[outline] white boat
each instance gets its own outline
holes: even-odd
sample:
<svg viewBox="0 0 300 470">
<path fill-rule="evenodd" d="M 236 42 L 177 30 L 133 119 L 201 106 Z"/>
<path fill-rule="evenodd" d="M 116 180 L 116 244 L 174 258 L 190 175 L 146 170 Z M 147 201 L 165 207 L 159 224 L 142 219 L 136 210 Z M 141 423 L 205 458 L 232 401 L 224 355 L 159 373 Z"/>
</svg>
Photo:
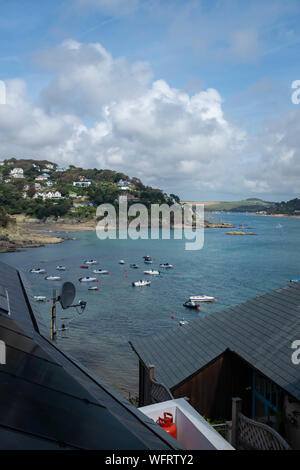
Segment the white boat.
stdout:
<svg viewBox="0 0 300 470">
<path fill-rule="evenodd" d="M 156 270 L 147 270 L 149 271 L 144 271 L 144 274 L 151 275 L 160 275 L 160 271 Z"/>
<path fill-rule="evenodd" d="M 194 302 L 213 302 L 215 299 L 215 297 L 203 295 L 198 295 L 200 296 L 191 296 L 189 297 L 189 301 Z"/>
<path fill-rule="evenodd" d="M 57 281 L 62 280 L 62 278 L 58 276 L 47 276 L 46 275 L 45 280 L 53 281 Z"/>
<path fill-rule="evenodd" d="M 93 277 L 90 277 L 89 276 L 85 277 L 79 278 L 79 281 L 82 282 L 98 282 L 97 278 Z"/>
<path fill-rule="evenodd" d="M 173 269 L 174 267 L 174 266 L 168 263 L 163 263 L 159 265 L 161 268 L 169 269 Z"/>
<path fill-rule="evenodd" d="M 145 259 L 144 262 L 146 264 L 153 264 L 153 261 L 150 259 Z"/>
<path fill-rule="evenodd" d="M 67 270 L 66 269 L 66 267 L 64 266 L 58 266 L 57 265 L 56 270 L 63 271 Z"/>
<path fill-rule="evenodd" d="M 100 289 L 96 286 L 91 286 L 87 288 L 89 289 L 88 290 L 94 291 L 98 291 Z"/>
<path fill-rule="evenodd" d="M 37 268 L 34 268 L 30 269 L 31 274 L 32 273 L 41 274 L 45 274 L 46 272 L 46 270 L 45 269 Z"/>
<path fill-rule="evenodd" d="M 34 300 L 36 301 L 43 302 L 44 302 L 48 299 L 44 296 L 34 296 Z"/>
<path fill-rule="evenodd" d="M 98 270 L 93 270 L 93 273 L 96 274 L 109 274 L 109 271 L 100 269 Z"/>
<path fill-rule="evenodd" d="M 130 264 L 130 267 L 134 269 L 138 269 L 141 267 L 135 264 Z"/>
<path fill-rule="evenodd" d="M 151 285 L 151 281 L 143 280 L 139 280 L 141 281 L 132 282 L 132 286 L 138 287 L 149 286 Z"/>
<path fill-rule="evenodd" d="M 184 320 L 184 319 L 180 321 L 179 322 L 180 326 L 184 326 L 189 324 L 189 322 Z"/>
<path fill-rule="evenodd" d="M 95 265 L 100 263 L 96 260 L 86 260 L 84 263 L 87 265 Z"/>
<path fill-rule="evenodd" d="M 125 263 L 125 261 L 124 260 L 120 260 L 119 263 L 120 264 L 124 265 Z"/>
</svg>

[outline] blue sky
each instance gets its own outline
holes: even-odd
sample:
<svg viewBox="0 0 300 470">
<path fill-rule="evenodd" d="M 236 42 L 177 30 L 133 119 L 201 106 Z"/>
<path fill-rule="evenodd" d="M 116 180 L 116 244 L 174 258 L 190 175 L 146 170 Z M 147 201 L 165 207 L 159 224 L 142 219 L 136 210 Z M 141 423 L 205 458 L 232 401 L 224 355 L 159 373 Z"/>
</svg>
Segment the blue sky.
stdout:
<svg viewBox="0 0 300 470">
<path fill-rule="evenodd" d="M 298 109 L 291 101 L 291 82 L 299 78 L 300 5 L 298 0 L 279 1 L 213 0 L 54 0 L 41 3 L 36 0 L 0 0 L 0 79 L 6 83 L 10 100 L 5 111 L 11 117 L 9 131 L 6 122 L 0 120 L 0 135 L 6 135 L 0 148 L 1 158 L 11 154 L 63 160 L 84 166 L 110 167 L 140 177 L 148 183 L 179 194 L 185 198 L 214 200 L 258 196 L 272 200 L 296 197 L 299 160 L 297 135 Z M 15 105 L 19 105 L 18 126 L 14 129 L 12 120 Z M 139 109 L 145 109 L 145 122 L 136 116 Z M 26 133 L 38 134 L 35 126 L 43 131 L 35 140 Z M 194 174 L 203 175 L 205 182 L 200 183 Z M 29 127 L 30 115 L 37 116 Z M 150 128 L 153 133 L 153 143 L 148 133 Z M 15 142 L 9 143 L 8 133 Z"/>
</svg>

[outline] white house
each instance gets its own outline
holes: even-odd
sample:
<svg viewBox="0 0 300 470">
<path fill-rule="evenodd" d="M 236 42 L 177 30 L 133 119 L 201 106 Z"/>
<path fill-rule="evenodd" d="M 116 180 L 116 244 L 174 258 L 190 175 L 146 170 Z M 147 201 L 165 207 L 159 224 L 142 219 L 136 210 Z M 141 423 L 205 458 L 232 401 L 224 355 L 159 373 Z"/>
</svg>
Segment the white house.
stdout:
<svg viewBox="0 0 300 470">
<path fill-rule="evenodd" d="M 55 192 L 42 193 L 40 192 L 35 194 L 34 197 L 35 198 L 41 197 L 44 199 L 42 200 L 49 199 L 58 199 L 62 197 L 61 193 L 59 191 L 55 191 Z"/>
<path fill-rule="evenodd" d="M 10 174 L 13 179 L 14 178 L 24 178 L 24 170 L 21 168 L 15 168 L 10 171 Z"/>
<path fill-rule="evenodd" d="M 91 181 L 76 181 L 78 182 L 73 182 L 73 186 L 76 187 L 81 187 L 85 188 L 90 186 L 91 185 Z"/>
<path fill-rule="evenodd" d="M 54 165 L 49 163 L 45 165 L 46 168 L 50 170 L 53 170 L 54 169 Z"/>
<path fill-rule="evenodd" d="M 53 182 L 51 181 L 47 181 L 46 185 L 49 187 L 52 187 L 53 186 Z"/>
<path fill-rule="evenodd" d="M 40 190 L 42 187 L 40 183 L 34 183 L 34 186 L 36 190 Z"/>
<path fill-rule="evenodd" d="M 46 180 L 50 177 L 49 176 L 41 175 L 37 177 L 36 176 L 35 181 L 48 181 Z"/>
</svg>

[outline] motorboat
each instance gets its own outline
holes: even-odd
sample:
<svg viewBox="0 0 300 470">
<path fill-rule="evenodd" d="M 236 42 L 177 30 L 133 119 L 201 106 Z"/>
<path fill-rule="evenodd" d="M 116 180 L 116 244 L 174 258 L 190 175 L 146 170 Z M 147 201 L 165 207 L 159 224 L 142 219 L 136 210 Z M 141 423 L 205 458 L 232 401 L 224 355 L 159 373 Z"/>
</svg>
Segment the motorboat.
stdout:
<svg viewBox="0 0 300 470">
<path fill-rule="evenodd" d="M 197 304 L 196 302 L 191 301 L 187 301 L 182 305 L 187 308 L 199 310 L 200 308 Z"/>
<path fill-rule="evenodd" d="M 66 267 L 64 266 L 58 266 L 57 265 L 56 270 L 63 271 L 67 270 L 66 269 Z"/>
<path fill-rule="evenodd" d="M 144 274 L 151 275 L 160 275 L 160 271 L 156 270 L 149 270 L 147 271 L 148 270 L 144 271 Z"/>
<path fill-rule="evenodd" d="M 184 320 L 179 321 L 180 326 L 184 326 L 189 324 L 189 322 L 183 319 Z"/>
<path fill-rule="evenodd" d="M 151 257 L 148 255 L 143 256 L 144 259 L 149 259 Z"/>
<path fill-rule="evenodd" d="M 95 286 L 91 286 L 87 288 L 89 289 L 88 290 L 94 291 L 98 291 L 99 289 L 99 287 Z"/>
<path fill-rule="evenodd" d="M 38 302 L 46 302 L 47 299 L 46 296 L 34 296 L 34 300 Z"/>
<path fill-rule="evenodd" d="M 151 258 L 147 258 L 147 260 L 145 257 L 144 262 L 146 264 L 152 264 L 153 262 Z"/>
<path fill-rule="evenodd" d="M 289 281 L 295 283 L 300 282 L 300 278 L 294 278 L 296 279 L 292 279 Z"/>
<path fill-rule="evenodd" d="M 97 278 L 93 277 L 90 277 L 89 276 L 85 277 L 79 278 L 79 282 L 98 282 Z"/>
<path fill-rule="evenodd" d="M 58 281 L 62 280 L 62 278 L 58 276 L 53 276 L 49 275 L 51 276 L 47 276 L 46 275 L 45 280 L 52 281 Z"/>
<path fill-rule="evenodd" d="M 86 260 L 84 263 L 87 265 L 95 265 L 100 263 L 96 260 Z"/>
<path fill-rule="evenodd" d="M 149 286 L 151 285 L 151 281 L 143 280 L 139 280 L 141 281 L 132 282 L 132 286 L 138 287 Z"/>
<path fill-rule="evenodd" d="M 34 268 L 30 269 L 31 274 L 32 273 L 39 274 L 45 274 L 46 272 L 46 270 L 45 269 L 37 268 Z"/>
<path fill-rule="evenodd" d="M 168 263 L 163 263 L 159 265 L 161 268 L 169 269 L 173 269 L 174 267 L 174 266 Z"/>
<path fill-rule="evenodd" d="M 93 273 L 96 274 L 105 274 L 105 275 L 109 274 L 109 271 L 101 269 L 97 270 L 93 270 Z"/>
<path fill-rule="evenodd" d="M 215 297 L 203 295 L 200 295 L 196 296 L 190 296 L 189 301 L 194 302 L 213 302 L 215 299 Z"/>
<path fill-rule="evenodd" d="M 135 264 L 130 264 L 130 267 L 134 269 L 138 269 L 141 267 Z"/>
<path fill-rule="evenodd" d="M 125 263 L 125 261 L 124 260 L 121 260 L 120 259 L 119 264 L 124 265 Z"/>
</svg>

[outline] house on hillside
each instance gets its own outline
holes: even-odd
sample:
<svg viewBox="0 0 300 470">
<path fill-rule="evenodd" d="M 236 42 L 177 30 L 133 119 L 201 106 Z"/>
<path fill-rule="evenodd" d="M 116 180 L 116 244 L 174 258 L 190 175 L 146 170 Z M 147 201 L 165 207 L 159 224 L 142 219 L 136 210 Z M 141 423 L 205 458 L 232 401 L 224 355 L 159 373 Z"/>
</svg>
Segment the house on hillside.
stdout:
<svg viewBox="0 0 300 470">
<path fill-rule="evenodd" d="M 24 170 L 21 168 L 13 168 L 10 172 L 10 176 L 13 178 L 17 179 L 20 178 L 24 178 Z"/>
<path fill-rule="evenodd" d="M 123 194 L 125 195 L 120 195 L 119 198 L 119 202 L 126 201 L 138 201 L 139 199 L 139 198 L 131 194 Z"/>
<path fill-rule="evenodd" d="M 240 397 L 243 402 L 243 414 L 253 419 L 258 419 L 265 422 L 275 421 L 278 425 L 284 425 L 287 441 L 293 444 L 293 448 L 300 449 L 300 362 L 295 359 L 296 355 L 300 360 L 300 347 L 297 352 L 293 350 L 293 344 L 300 339 L 300 282 L 291 284 L 231 308 L 204 316 L 187 325 L 148 337 L 138 338 L 130 343 L 139 359 L 139 406 L 149 404 L 149 365 L 154 366 L 154 376 L 156 381 L 162 384 L 172 393 L 175 398 L 188 397 L 190 404 L 201 414 L 211 419 L 230 420 L 232 397 Z"/>
<path fill-rule="evenodd" d="M 49 163 L 44 166 L 49 170 L 53 170 L 55 168 L 54 164 Z"/>
<path fill-rule="evenodd" d="M 79 187 L 84 188 L 88 187 L 92 184 L 91 181 L 87 180 L 85 181 L 79 181 L 73 182 L 73 186 L 75 187 Z"/>
<path fill-rule="evenodd" d="M 35 193 L 34 198 L 42 197 L 44 199 L 42 200 L 49 199 L 60 199 L 62 196 L 60 192 L 58 191 L 54 191 L 56 192 L 39 192 Z"/>
<path fill-rule="evenodd" d="M 43 175 L 39 175 L 39 176 L 35 178 L 35 181 L 39 182 L 40 181 L 47 181 L 48 177 L 49 178 L 48 174 L 47 176 Z"/>
</svg>

